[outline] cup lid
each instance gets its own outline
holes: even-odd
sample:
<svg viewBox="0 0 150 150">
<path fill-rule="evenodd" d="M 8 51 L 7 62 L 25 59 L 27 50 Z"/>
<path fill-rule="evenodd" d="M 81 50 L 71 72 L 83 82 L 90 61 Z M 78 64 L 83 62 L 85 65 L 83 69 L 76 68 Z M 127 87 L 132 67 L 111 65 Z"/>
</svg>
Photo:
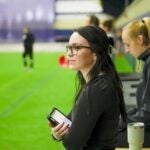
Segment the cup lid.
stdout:
<svg viewBox="0 0 150 150">
<path fill-rule="evenodd" d="M 135 122 L 133 123 L 128 123 L 128 126 L 139 127 L 144 127 L 144 123 L 142 122 Z"/>
</svg>

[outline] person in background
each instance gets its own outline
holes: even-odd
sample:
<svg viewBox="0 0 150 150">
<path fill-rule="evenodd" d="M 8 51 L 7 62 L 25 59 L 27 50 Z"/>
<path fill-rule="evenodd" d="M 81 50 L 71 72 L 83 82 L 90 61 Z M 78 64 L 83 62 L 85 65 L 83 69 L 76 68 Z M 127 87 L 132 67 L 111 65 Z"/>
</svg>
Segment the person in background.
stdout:
<svg viewBox="0 0 150 150">
<path fill-rule="evenodd" d="M 27 69 L 33 69 L 33 49 L 34 39 L 35 41 L 34 36 L 31 32 L 30 28 L 28 27 L 24 27 L 23 30 L 23 34 L 22 38 L 24 47 L 23 58 L 24 67 Z M 29 56 L 30 62 L 29 61 L 29 65 L 28 67 L 27 56 Z"/>
<path fill-rule="evenodd" d="M 118 53 L 122 54 L 126 53 L 124 51 L 124 46 L 122 40 L 122 28 L 117 28 L 119 29 L 115 29 L 115 46 L 118 51 Z"/>
<path fill-rule="evenodd" d="M 123 97 L 122 89 L 122 85 L 114 65 L 109 55 L 109 41 L 105 31 L 98 27 L 94 26 L 85 26 L 77 29 L 71 36 L 68 43 L 67 47 L 67 57 L 69 64 L 69 68 L 77 71 L 77 83 L 79 83 L 76 94 L 75 95 L 74 104 L 72 109 L 68 116 L 68 118 L 72 121 L 72 125 L 69 127 L 63 123 L 53 127 L 50 121 L 49 124 L 52 129 L 52 135 L 54 139 L 62 142 L 66 150 L 105 150 L 103 149 L 111 150 L 115 150 L 120 114 L 124 122 L 126 121 L 126 116 L 125 105 Z"/>
<path fill-rule="evenodd" d="M 90 26 L 90 25 L 99 27 L 100 23 L 99 18 L 97 16 L 93 15 L 88 15 L 87 17 L 86 15 L 85 24 L 86 26 Z"/>
<path fill-rule="evenodd" d="M 115 38 L 113 32 L 113 20 L 107 20 L 103 22 L 101 26 L 102 28 L 106 33 L 109 39 L 110 44 L 112 47 L 111 52 L 110 50 L 110 55 L 113 61 L 114 61 L 116 52 L 115 45 Z"/>
<path fill-rule="evenodd" d="M 125 52 L 128 53 L 132 55 L 136 58 L 143 61 L 144 63 L 143 70 L 140 82 L 137 88 L 136 98 L 137 104 L 138 105 L 132 108 L 127 111 L 128 117 L 128 123 L 135 122 L 143 122 L 145 125 L 145 136 L 144 147 L 150 147 L 150 18 L 148 17 L 140 20 L 136 20 L 126 25 L 123 29 L 122 34 L 122 38 L 125 48 Z M 126 130 L 123 130 L 118 136 L 118 142 L 117 146 L 120 147 L 126 147 L 128 146 L 127 139 L 127 134 Z"/>
</svg>

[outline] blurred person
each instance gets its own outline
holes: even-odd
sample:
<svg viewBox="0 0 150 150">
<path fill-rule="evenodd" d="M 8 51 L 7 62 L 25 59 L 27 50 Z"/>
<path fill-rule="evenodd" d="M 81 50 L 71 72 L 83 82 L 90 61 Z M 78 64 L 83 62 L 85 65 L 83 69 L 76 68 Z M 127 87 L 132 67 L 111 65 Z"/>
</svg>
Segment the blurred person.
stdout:
<svg viewBox="0 0 150 150">
<path fill-rule="evenodd" d="M 53 127 L 51 122 L 48 122 L 52 129 L 52 135 L 55 140 L 62 142 L 66 150 L 105 150 L 103 149 L 111 150 L 115 150 L 116 145 L 116 141 L 118 129 L 119 120 L 120 114 L 124 122 L 126 121 L 126 114 L 125 107 L 122 90 L 122 85 L 113 63 L 108 53 L 110 47 L 108 38 L 105 32 L 101 28 L 93 26 L 86 26 L 77 29 L 71 36 L 68 43 L 67 47 L 67 57 L 69 64 L 69 68 L 77 71 L 77 83 L 79 83 L 75 97 L 74 105 L 69 114 L 68 117 L 72 122 L 72 125 L 69 127 L 63 123 Z"/>
<path fill-rule="evenodd" d="M 120 52 L 124 54 L 124 48 L 122 40 L 122 30 L 123 29 L 119 28 L 115 30 L 115 46 L 119 53 Z"/>
<path fill-rule="evenodd" d="M 29 68 L 29 69 L 33 69 L 33 63 L 34 65 L 33 60 L 33 49 L 34 39 L 35 41 L 34 36 L 31 31 L 29 27 L 24 27 L 23 30 L 23 35 L 22 37 L 24 49 L 23 56 L 23 60 L 24 66 L 27 70 Z M 29 66 L 28 65 L 27 56 L 29 56 L 30 62 L 29 61 Z"/>
<path fill-rule="evenodd" d="M 137 104 L 138 105 L 128 110 L 127 113 L 128 123 L 135 122 L 143 122 L 145 125 L 145 136 L 144 147 L 150 147 L 150 18 L 148 17 L 140 20 L 136 20 L 128 24 L 123 28 L 122 37 L 123 42 L 125 46 L 125 52 L 130 54 L 134 56 L 136 58 L 143 61 L 144 63 L 143 70 L 140 82 L 137 88 L 136 98 Z M 117 146 L 120 147 L 126 147 L 128 146 L 127 139 L 127 133 L 125 129 L 124 131 L 120 132 L 119 136 L 118 137 L 118 142 Z M 123 128 L 125 126 L 122 126 L 122 130 Z"/>
<path fill-rule="evenodd" d="M 102 29 L 106 32 L 108 37 L 109 37 L 110 43 L 113 47 L 115 46 L 114 37 L 113 30 L 112 32 L 113 28 L 113 20 L 107 20 L 103 22 L 102 25 Z"/>
<path fill-rule="evenodd" d="M 85 24 L 87 26 L 89 26 L 90 25 L 99 27 L 100 22 L 98 17 L 94 15 L 88 15 L 87 17 L 86 15 Z"/>
<path fill-rule="evenodd" d="M 110 55 L 113 61 L 114 61 L 116 52 L 115 45 L 115 39 L 112 29 L 113 31 L 113 20 L 107 20 L 103 22 L 101 28 L 102 26 L 102 28 L 106 33 L 109 39 L 110 44 L 112 47 L 111 52 L 110 50 Z"/>
</svg>

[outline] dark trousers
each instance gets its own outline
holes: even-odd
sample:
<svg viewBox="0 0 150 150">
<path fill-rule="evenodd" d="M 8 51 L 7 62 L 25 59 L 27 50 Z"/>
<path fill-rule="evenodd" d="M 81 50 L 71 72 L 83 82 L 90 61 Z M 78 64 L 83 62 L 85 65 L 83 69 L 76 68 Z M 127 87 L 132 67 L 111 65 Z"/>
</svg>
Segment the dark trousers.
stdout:
<svg viewBox="0 0 150 150">
<path fill-rule="evenodd" d="M 25 67 L 29 66 L 28 65 L 27 61 L 27 57 L 28 55 L 30 60 L 29 67 L 32 68 L 33 68 L 33 52 L 32 48 L 28 49 L 30 48 L 26 49 L 25 50 L 23 53 L 23 62 Z"/>
</svg>

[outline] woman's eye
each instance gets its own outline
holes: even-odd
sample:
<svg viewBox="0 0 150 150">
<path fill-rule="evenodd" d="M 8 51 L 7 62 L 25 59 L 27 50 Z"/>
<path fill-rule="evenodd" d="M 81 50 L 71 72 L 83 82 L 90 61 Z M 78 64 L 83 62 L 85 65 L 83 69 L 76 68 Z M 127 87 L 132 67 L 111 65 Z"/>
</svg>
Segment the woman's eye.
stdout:
<svg viewBox="0 0 150 150">
<path fill-rule="evenodd" d="M 81 46 L 76 46 L 75 49 L 79 50 L 80 48 L 81 50 Z"/>
</svg>

